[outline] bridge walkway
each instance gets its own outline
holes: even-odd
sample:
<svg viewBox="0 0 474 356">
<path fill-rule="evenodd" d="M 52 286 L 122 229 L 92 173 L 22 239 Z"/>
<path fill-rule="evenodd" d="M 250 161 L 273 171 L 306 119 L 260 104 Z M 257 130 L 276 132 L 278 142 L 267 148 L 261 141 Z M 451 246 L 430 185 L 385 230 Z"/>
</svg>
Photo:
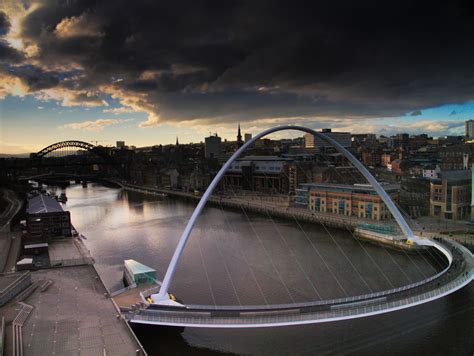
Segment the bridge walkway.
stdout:
<svg viewBox="0 0 474 356">
<path fill-rule="evenodd" d="M 468 250 L 454 242 L 448 242 L 452 247 L 454 261 L 448 271 L 435 278 L 408 289 L 400 288 L 388 294 L 376 293 L 369 295 L 364 299 L 356 297 L 349 301 L 341 299 L 337 300 L 276 306 L 266 308 L 262 306 L 247 307 L 229 306 L 218 307 L 208 306 L 187 305 L 187 309 L 177 308 L 163 308 L 157 307 L 126 312 L 126 317 L 133 323 L 138 323 L 177 326 L 200 327 L 235 328 L 254 327 L 268 327 L 316 323 L 364 317 L 402 309 L 432 301 L 454 292 L 470 283 L 474 277 L 474 258 Z"/>
</svg>

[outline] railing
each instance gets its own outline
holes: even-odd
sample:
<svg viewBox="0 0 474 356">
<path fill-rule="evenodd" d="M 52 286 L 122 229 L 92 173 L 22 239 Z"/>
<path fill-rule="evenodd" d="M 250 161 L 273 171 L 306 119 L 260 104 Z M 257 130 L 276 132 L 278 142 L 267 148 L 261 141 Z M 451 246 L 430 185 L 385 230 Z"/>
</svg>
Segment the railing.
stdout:
<svg viewBox="0 0 474 356">
<path fill-rule="evenodd" d="M 280 314 L 278 313 L 268 313 L 264 315 L 255 315 L 235 317 L 214 317 L 209 313 L 207 317 L 204 313 L 189 313 L 189 316 L 176 316 L 174 312 L 164 313 L 158 313 L 151 311 L 142 311 L 142 313 L 135 315 L 133 321 L 137 322 L 144 321 L 152 322 L 168 325 L 190 325 L 197 326 L 201 325 L 206 326 L 226 325 L 253 326 L 272 326 L 309 323 L 317 321 L 321 321 L 340 320 L 379 314 L 384 312 L 393 311 L 420 304 L 436 299 L 455 291 L 468 284 L 474 278 L 474 273 L 472 271 L 464 273 L 456 279 L 434 290 L 410 297 L 393 301 L 386 301 L 378 304 L 352 308 L 329 309 L 312 313 L 303 313 L 297 310 L 293 313 Z"/>
<path fill-rule="evenodd" d="M 13 356 L 23 356 L 23 350 L 22 329 L 23 325 L 27 319 L 34 308 L 30 305 L 20 302 L 20 308 L 19 312 L 13 321 L 12 325 L 13 333 Z"/>
</svg>

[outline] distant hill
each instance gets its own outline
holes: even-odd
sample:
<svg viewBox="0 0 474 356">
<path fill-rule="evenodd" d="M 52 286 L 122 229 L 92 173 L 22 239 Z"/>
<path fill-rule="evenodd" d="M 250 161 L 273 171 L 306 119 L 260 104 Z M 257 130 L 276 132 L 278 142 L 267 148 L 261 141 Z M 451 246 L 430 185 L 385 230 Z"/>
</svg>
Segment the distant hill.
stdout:
<svg viewBox="0 0 474 356">
<path fill-rule="evenodd" d="M 29 158 L 30 154 L 30 153 L 12 154 L 6 154 L 0 153 L 0 158 Z"/>
</svg>

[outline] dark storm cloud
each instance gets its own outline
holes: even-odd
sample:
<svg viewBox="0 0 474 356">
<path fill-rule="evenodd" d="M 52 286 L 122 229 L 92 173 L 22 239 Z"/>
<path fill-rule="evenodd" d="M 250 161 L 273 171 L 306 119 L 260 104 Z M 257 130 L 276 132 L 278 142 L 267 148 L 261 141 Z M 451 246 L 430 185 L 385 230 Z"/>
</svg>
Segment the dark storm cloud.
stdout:
<svg viewBox="0 0 474 356">
<path fill-rule="evenodd" d="M 175 1 L 171 2 L 117 1 L 64 1 L 53 0 L 45 2 L 23 20 L 23 38 L 38 46 L 37 61 L 44 68 L 75 65 L 84 71 L 73 84 L 51 78 L 45 84 L 92 90 L 106 87 L 109 93 L 117 92 L 120 98 L 135 102 L 158 117 L 151 123 L 195 119 L 226 120 L 302 116 L 362 116 L 369 117 L 399 115 L 426 107 L 469 100 L 474 97 L 474 22 L 472 5 L 467 1 L 436 3 L 430 2 L 323 1 L 318 3 L 233 1 Z M 33 82 L 37 89 L 44 87 Z"/>
<path fill-rule="evenodd" d="M 27 85 L 31 91 L 36 91 L 56 87 L 59 83 L 59 74 L 54 72 L 47 72 L 37 67 L 28 65 L 26 66 L 19 66 L 10 68 L 9 72 L 20 78 Z"/>
<path fill-rule="evenodd" d="M 0 63 L 17 63 L 21 62 L 24 58 L 24 55 L 19 51 L 13 48 L 5 41 L 0 39 Z"/>
<path fill-rule="evenodd" d="M 9 32 L 10 27 L 10 23 L 8 18 L 6 14 L 2 11 L 0 11 L 0 36 L 2 36 Z"/>
<path fill-rule="evenodd" d="M 415 110 L 417 111 L 413 111 L 410 115 L 411 116 L 418 116 L 422 115 L 422 111 L 420 110 Z"/>
</svg>

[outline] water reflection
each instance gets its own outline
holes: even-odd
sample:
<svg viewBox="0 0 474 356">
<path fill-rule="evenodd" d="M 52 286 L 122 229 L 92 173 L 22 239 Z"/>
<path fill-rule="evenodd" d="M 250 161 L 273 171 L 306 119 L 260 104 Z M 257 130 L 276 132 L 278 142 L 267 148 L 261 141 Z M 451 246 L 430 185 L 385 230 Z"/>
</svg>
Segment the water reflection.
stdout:
<svg viewBox="0 0 474 356">
<path fill-rule="evenodd" d="M 307 236 L 293 223 L 282 220 L 272 221 L 261 216 L 251 215 L 250 222 L 239 212 L 210 207 L 205 210 L 193 233 L 182 258 L 172 286 L 173 292 L 187 302 L 210 303 L 227 304 L 255 304 L 288 302 L 291 297 L 298 301 L 339 296 L 343 293 L 314 249 L 313 244 L 350 294 L 362 293 L 368 290 L 337 248 L 330 235 L 323 229 L 307 224 L 303 226 Z M 474 314 L 474 288 L 470 286 L 446 298 L 415 308 L 369 318 L 323 324 L 267 329 L 237 330 L 159 328 L 147 326 L 133 326 L 149 354 L 206 354 L 224 352 L 247 354 L 320 354 L 324 353 L 403 354 L 411 353 L 471 355 L 473 350 L 474 330 L 472 322 Z M 158 276 L 163 276 L 179 237 L 195 205 L 173 200 L 151 197 L 90 184 L 86 190 L 80 186 L 72 186 L 67 189 L 68 200 L 67 207 L 71 212 L 73 224 L 88 237 L 86 242 L 97 262 L 98 269 L 109 288 L 113 290 L 121 287 L 123 259 L 133 258 L 156 269 Z M 389 276 L 392 284 L 402 285 L 433 273 L 438 267 L 436 263 L 370 245 L 360 245 L 345 231 L 329 229 L 332 234 L 372 289 L 386 289 L 390 287 L 384 275 Z M 382 271 L 377 270 L 367 253 L 373 258 Z M 280 279 L 286 282 L 289 292 L 285 291 Z M 274 265 L 281 276 L 276 275 Z"/>
</svg>

